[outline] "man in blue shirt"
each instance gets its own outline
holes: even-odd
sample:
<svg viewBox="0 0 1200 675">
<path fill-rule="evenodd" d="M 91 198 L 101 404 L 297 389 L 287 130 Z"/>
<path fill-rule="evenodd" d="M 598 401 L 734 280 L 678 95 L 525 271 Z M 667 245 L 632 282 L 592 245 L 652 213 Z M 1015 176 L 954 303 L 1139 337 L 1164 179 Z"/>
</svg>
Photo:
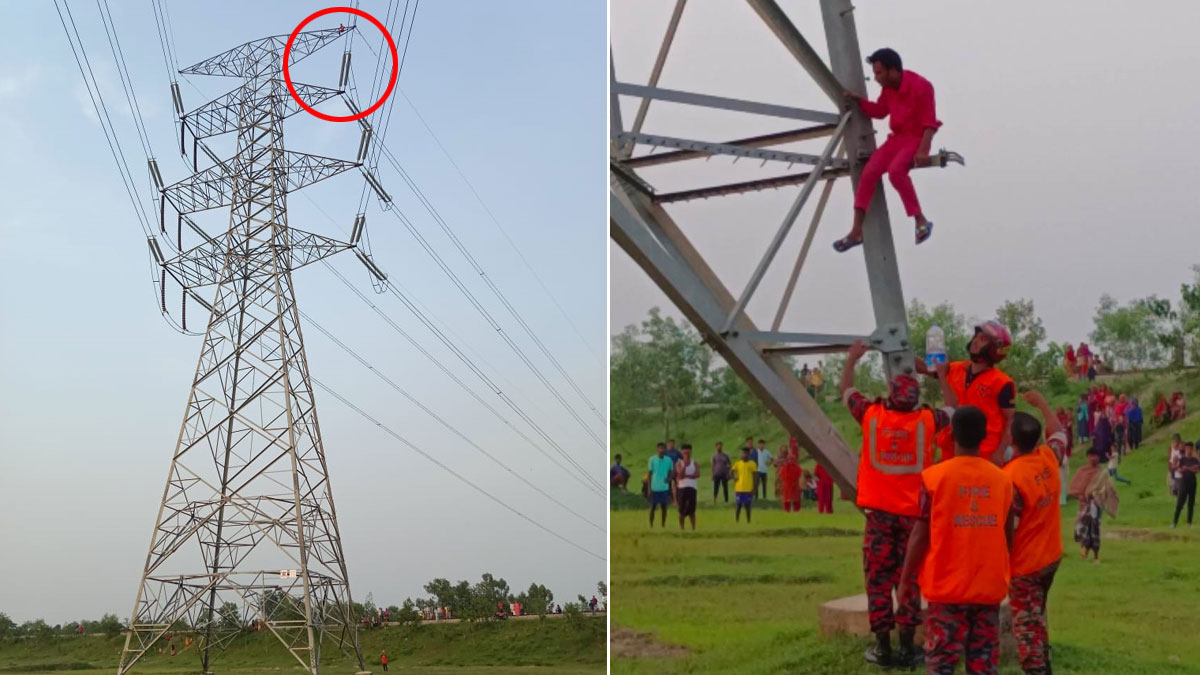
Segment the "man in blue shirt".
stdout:
<svg viewBox="0 0 1200 675">
<path fill-rule="evenodd" d="M 666 445 L 661 442 L 656 445 L 656 455 L 650 458 L 648 463 L 649 479 L 650 501 L 649 523 L 652 528 L 656 508 L 661 505 L 662 511 L 660 526 L 664 528 L 671 496 L 670 487 L 670 479 L 673 471 L 674 463 L 666 454 Z"/>
<path fill-rule="evenodd" d="M 672 438 L 667 440 L 667 444 L 665 453 L 671 460 L 674 463 L 678 462 L 682 456 L 682 454 L 680 450 L 676 448 L 676 440 Z"/>
</svg>

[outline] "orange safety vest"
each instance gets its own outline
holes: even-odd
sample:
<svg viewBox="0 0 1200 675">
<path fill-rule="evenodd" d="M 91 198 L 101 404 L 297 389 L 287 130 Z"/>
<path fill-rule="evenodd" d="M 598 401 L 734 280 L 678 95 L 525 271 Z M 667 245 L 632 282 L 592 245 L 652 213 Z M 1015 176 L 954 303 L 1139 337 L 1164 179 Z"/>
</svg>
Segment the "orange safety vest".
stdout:
<svg viewBox="0 0 1200 675">
<path fill-rule="evenodd" d="M 1031 575 L 1058 560 L 1062 555 L 1060 494 L 1061 490 L 1059 466 L 1054 452 L 1049 446 L 1043 445 L 1024 455 L 1018 455 L 1002 468 L 1014 483 L 1014 487 L 1020 494 L 1023 506 L 1014 536 L 1011 558 L 1012 576 Z"/>
<path fill-rule="evenodd" d="M 869 405 L 863 419 L 863 442 L 857 476 L 857 505 L 862 508 L 876 509 L 903 516 L 919 516 L 919 498 L 922 471 L 933 464 L 933 443 L 935 435 L 935 421 L 933 411 L 926 407 L 907 412 L 888 409 L 882 402 Z"/>
<path fill-rule="evenodd" d="M 920 477 L 930 500 L 929 529 L 929 548 L 919 575 L 919 586 L 929 603 L 998 605 L 1007 594 L 1010 581 L 1010 565 L 1005 530 L 1012 503 L 1013 481 L 998 467 L 980 456 L 960 455 L 926 469 Z"/>
<path fill-rule="evenodd" d="M 1000 449 L 999 445 L 1004 433 L 1005 419 L 1004 414 L 997 401 L 998 394 L 1006 385 L 1014 383 L 1012 379 L 1002 371 L 993 367 L 976 375 L 968 388 L 967 377 L 971 363 L 966 361 L 959 361 L 950 364 L 947 376 L 949 385 L 957 397 L 959 406 L 973 406 L 983 411 L 987 419 L 987 433 L 980 446 L 979 456 L 990 459 Z"/>
</svg>

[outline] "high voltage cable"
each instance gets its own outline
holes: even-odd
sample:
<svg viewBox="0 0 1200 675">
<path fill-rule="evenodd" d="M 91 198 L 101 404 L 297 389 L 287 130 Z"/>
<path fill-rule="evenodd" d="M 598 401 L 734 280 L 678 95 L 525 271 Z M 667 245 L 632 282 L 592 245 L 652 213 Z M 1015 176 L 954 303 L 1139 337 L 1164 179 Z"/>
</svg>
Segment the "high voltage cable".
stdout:
<svg viewBox="0 0 1200 675">
<path fill-rule="evenodd" d="M 601 555 L 597 554 L 540 523 L 492 494 L 483 488 L 441 462 L 348 400 L 316 378 L 310 377 L 313 383 L 365 418 L 412 450 L 449 473 L 502 507 L 563 542 L 601 561 L 607 560 Z"/>
<path fill-rule="evenodd" d="M 441 425 L 517 479 L 568 512 L 601 532 L 605 531 L 603 527 L 567 506 L 557 499 L 544 491 L 473 441 L 448 422 L 418 400 L 382 372 L 376 368 L 352 348 L 347 345 L 302 310 L 298 310 L 300 315 L 335 344 L 408 400 L 437 421 Z"/>
<path fill-rule="evenodd" d="M 570 316 L 555 297 L 536 270 L 513 240 L 490 208 L 443 144 L 412 101 L 403 90 L 397 87 L 397 91 L 406 101 L 424 128 L 464 182 L 476 200 L 482 207 L 509 245 L 541 287 L 587 350 L 596 360 L 598 365 L 603 365 L 604 360 L 594 350 Z"/>
<path fill-rule="evenodd" d="M 392 282 L 384 281 L 388 288 L 423 325 L 433 334 L 504 402 L 512 410 L 578 471 L 571 471 L 559 464 L 544 450 L 482 399 L 459 378 L 452 373 L 435 357 L 422 347 L 402 328 L 329 263 L 323 260 L 325 267 L 413 346 L 429 359 L 450 378 L 536 449 L 576 480 L 593 491 L 602 494 L 603 490 L 598 481 L 580 465 L 509 397 L 466 355 L 451 341 L 407 298 L 398 292 Z"/>
<path fill-rule="evenodd" d="M 457 342 L 446 337 L 446 332 L 454 333 L 449 329 L 438 326 L 415 298 L 411 298 L 393 281 L 389 279 L 382 282 L 387 290 L 393 293 L 410 312 L 453 353 L 498 397 L 562 456 L 569 461 L 576 470 L 572 471 L 563 466 L 551 455 L 501 413 L 488 403 L 394 321 L 384 310 L 373 302 L 326 260 L 321 260 L 322 264 L 365 304 L 441 371 L 488 411 L 545 457 L 585 487 L 601 495 L 605 488 L 567 454 L 565 450 L 546 432 L 476 364 L 474 360 L 485 361 L 481 358 L 473 359 L 460 348 Z M 307 193 L 302 192 L 309 202 L 333 224 L 344 232 L 344 228 Z M 588 483 L 579 477 L 586 476 Z M 513 389 L 517 387 L 509 382 Z"/>
<path fill-rule="evenodd" d="M 399 163 L 391 151 L 380 143 L 383 153 L 428 212 L 484 281 L 487 286 L 543 354 L 602 423 L 606 420 L 595 405 L 590 401 L 576 382 L 566 371 L 499 288 L 481 267 L 449 225 Z"/>
</svg>

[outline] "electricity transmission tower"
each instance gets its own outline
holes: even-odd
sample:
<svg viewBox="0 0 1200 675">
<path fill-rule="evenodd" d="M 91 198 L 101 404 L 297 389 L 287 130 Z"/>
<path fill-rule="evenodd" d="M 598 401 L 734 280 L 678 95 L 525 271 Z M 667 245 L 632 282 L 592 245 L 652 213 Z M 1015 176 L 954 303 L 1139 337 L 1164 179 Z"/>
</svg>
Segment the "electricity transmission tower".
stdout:
<svg viewBox="0 0 1200 675">
<path fill-rule="evenodd" d="M 822 22 L 829 53 L 828 66 L 774 0 L 747 0 L 747 4 L 829 100 L 835 111 L 822 111 L 663 88 L 657 85 L 687 0 L 677 0 L 647 86 L 617 81 L 614 67 L 610 84 L 610 237 L 646 272 L 791 434 L 800 440 L 851 497 L 855 492 L 857 459 L 797 377 L 785 356 L 843 351 L 858 338 L 882 353 L 886 373 L 913 372 L 913 354 L 909 340 L 905 306 L 883 190 L 878 188 L 865 218 L 863 250 L 876 324 L 871 336 L 780 331 L 780 327 L 835 179 L 847 176 L 856 187 L 863 164 L 876 147 L 870 119 L 845 103 L 843 90 L 865 95 L 863 61 L 859 50 L 851 0 L 820 0 Z M 732 294 L 666 209 L 669 204 L 800 185 L 801 189 L 741 293 Z M 809 124 L 780 132 L 730 140 L 689 139 L 672 135 L 643 133 L 642 128 L 651 100 Z M 644 168 L 716 156 L 726 156 L 812 167 L 772 178 L 659 193 L 640 172 Z M 826 182 L 770 330 L 761 330 L 744 311 L 810 196 L 821 181 Z M 775 146 L 828 138 L 820 154 L 780 151 Z M 631 128 L 622 124 L 619 96 L 636 97 L 640 103 Z M 937 164 L 962 160 L 956 153 L 940 152 Z M 668 151 L 633 156 L 637 146 Z"/>
<path fill-rule="evenodd" d="M 184 74 L 234 76 L 242 83 L 227 94 L 185 114 L 176 84 L 172 87 L 176 111 L 182 116 L 181 153 L 189 131 L 216 163 L 175 184 L 164 186 L 153 159 L 150 172 L 161 192 L 160 227 L 166 236 L 166 204 L 176 210 L 179 249 L 185 224 L 203 241 L 167 259 L 156 237 L 148 243 L 164 274 L 183 286 L 185 308 L 189 297 L 209 311 L 209 320 L 136 597 L 118 673 L 126 673 L 163 635 L 180 631 L 195 635 L 203 669 L 251 622 L 272 633 L 309 672 L 317 674 L 323 639 L 356 651 L 360 671 L 362 663 L 349 584 L 292 282 L 293 270 L 355 246 L 363 228 L 360 214 L 349 244 L 293 228 L 287 222 L 287 194 L 355 167 L 358 163 L 284 150 L 283 120 L 301 109 L 281 77 L 286 35 L 250 41 L 183 70 Z M 289 55 L 293 64 L 332 42 L 349 29 L 327 29 L 299 33 Z M 227 207 L 230 214 L 228 230 L 212 237 L 191 220 L 189 213 Z M 235 131 L 237 152 L 228 160 L 217 160 L 202 139 Z M 343 92 L 299 83 L 296 91 L 311 106 Z M 216 286 L 210 303 L 200 297 L 196 289 Z"/>
</svg>

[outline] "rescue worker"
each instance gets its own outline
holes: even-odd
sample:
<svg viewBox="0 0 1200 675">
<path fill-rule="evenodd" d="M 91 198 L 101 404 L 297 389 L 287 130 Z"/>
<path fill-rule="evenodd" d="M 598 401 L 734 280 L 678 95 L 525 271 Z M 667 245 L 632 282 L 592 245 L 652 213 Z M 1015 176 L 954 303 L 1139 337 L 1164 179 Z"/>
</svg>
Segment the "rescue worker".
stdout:
<svg viewBox="0 0 1200 675">
<path fill-rule="evenodd" d="M 977 407 L 965 406 L 956 410 L 951 421 L 956 456 L 925 469 L 921 474 L 921 514 L 909 538 L 900 587 L 902 598 L 916 580 L 928 605 L 924 622 L 926 673 L 952 675 L 962 654 L 968 674 L 996 674 L 999 658 L 999 608 L 1010 587 L 1010 551 L 1013 533 L 1013 483 L 1004 471 L 979 455 L 980 445 L 987 434 L 987 417 Z"/>
<path fill-rule="evenodd" d="M 937 372 L 931 373 L 920 359 L 916 363 L 916 371 L 940 379 L 945 404 L 950 407 L 972 406 L 982 411 L 987 419 L 987 433 L 979 449 L 979 455 L 998 465 L 1003 464 L 1005 452 L 1010 444 L 1010 427 L 1015 409 L 1016 389 L 1013 379 L 995 366 L 1005 358 L 1012 343 L 1011 333 L 1002 323 L 990 320 L 975 326 L 974 336 L 967 348 L 970 360 L 939 364 Z M 954 449 L 953 439 L 944 433 L 939 439 L 943 460 L 952 456 Z"/>
<path fill-rule="evenodd" d="M 1060 494 L 1062 490 L 1059 468 L 1067 446 L 1067 436 L 1045 398 L 1038 391 L 1026 391 L 1022 397 L 1041 412 L 1047 438 L 1043 444 L 1043 426 L 1034 416 L 1021 412 L 1014 413 L 1011 432 L 1016 454 L 1002 469 L 1014 483 L 1014 509 L 1016 520 L 1010 559 L 1012 577 L 1008 591 L 1019 658 L 1023 671 L 1029 675 L 1051 675 L 1050 650 L 1046 617 L 1047 596 L 1062 557 Z"/>
<path fill-rule="evenodd" d="M 863 565 L 871 629 L 877 643 L 864 654 L 867 661 L 885 667 L 912 667 L 922 662 L 920 651 L 914 644 L 914 632 L 921 622 L 920 593 L 917 584 L 910 584 L 906 594 L 898 596 L 898 607 L 893 611 L 893 592 L 898 586 L 908 540 L 918 514 L 922 470 L 933 464 L 934 439 L 937 431 L 950 425 L 950 412 L 919 405 L 920 386 L 915 377 L 903 373 L 890 380 L 888 399 L 871 400 L 853 388 L 854 370 L 867 349 L 860 340 L 850 347 L 841 380 L 841 395 L 852 415 L 862 426 L 863 442 L 857 475 L 857 505 L 865 512 L 866 520 L 863 543 Z M 893 655 L 890 638 L 891 630 L 898 625 L 899 651 Z"/>
</svg>

